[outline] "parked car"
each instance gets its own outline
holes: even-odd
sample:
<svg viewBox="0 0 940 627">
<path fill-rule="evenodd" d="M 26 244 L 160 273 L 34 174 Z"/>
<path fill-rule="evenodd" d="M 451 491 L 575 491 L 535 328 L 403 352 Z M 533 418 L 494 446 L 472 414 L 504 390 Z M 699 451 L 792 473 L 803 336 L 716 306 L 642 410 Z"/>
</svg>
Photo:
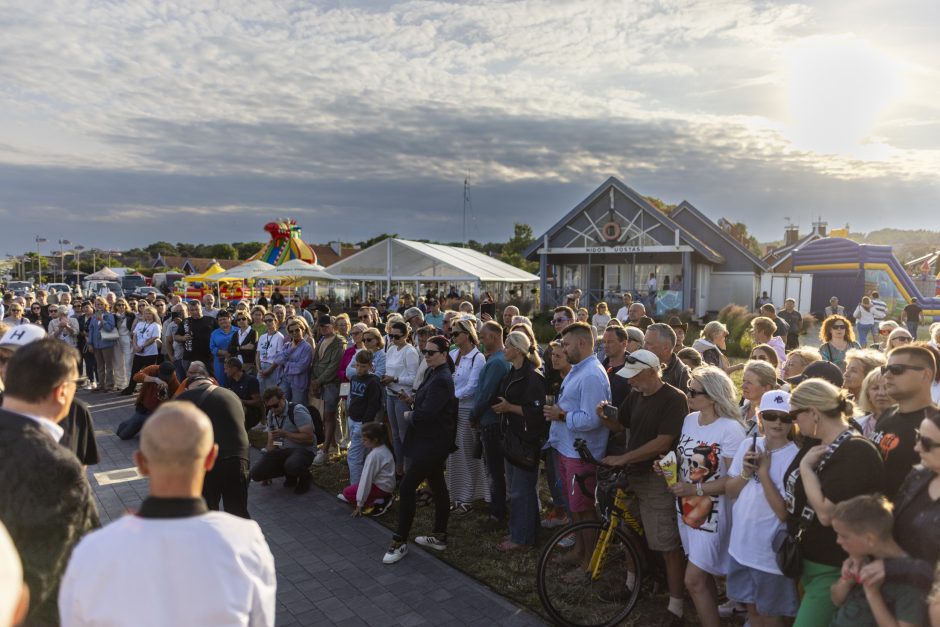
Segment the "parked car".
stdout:
<svg viewBox="0 0 940 627">
<path fill-rule="evenodd" d="M 50 294 L 53 289 L 57 294 L 66 293 L 72 294 L 72 290 L 71 286 L 65 283 L 50 283 L 45 287 Z"/>
<path fill-rule="evenodd" d="M 146 283 L 145 278 L 139 274 L 134 273 L 132 274 L 125 274 L 120 280 L 123 290 L 128 293 L 133 293 L 138 288 L 145 287 Z"/>
<path fill-rule="evenodd" d="M 163 293 L 158 289 L 153 287 L 146 286 L 137 288 L 131 293 L 136 297 L 141 298 L 145 298 L 149 294 L 161 295 Z"/>
<path fill-rule="evenodd" d="M 15 296 L 23 296 L 34 291 L 34 285 L 28 281 L 12 281 L 7 284 L 7 290 L 12 291 Z"/>
<path fill-rule="evenodd" d="M 85 293 L 86 297 L 95 296 L 100 295 L 105 288 L 119 298 L 124 296 L 124 291 L 119 283 L 114 281 L 91 281 L 86 284 Z"/>
</svg>

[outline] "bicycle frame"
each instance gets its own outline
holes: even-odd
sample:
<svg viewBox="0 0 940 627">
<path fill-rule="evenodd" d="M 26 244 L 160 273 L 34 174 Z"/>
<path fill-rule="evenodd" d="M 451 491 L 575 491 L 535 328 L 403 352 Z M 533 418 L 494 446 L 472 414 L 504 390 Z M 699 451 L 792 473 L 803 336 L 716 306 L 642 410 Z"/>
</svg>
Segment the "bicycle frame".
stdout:
<svg viewBox="0 0 940 627">
<path fill-rule="evenodd" d="M 627 507 L 627 494 L 622 488 L 618 488 L 611 508 L 610 515 L 598 537 L 590 562 L 589 570 L 594 581 L 600 578 L 608 553 L 610 539 L 615 536 L 618 527 L 623 522 L 641 537 L 643 533 L 643 528 Z"/>
</svg>

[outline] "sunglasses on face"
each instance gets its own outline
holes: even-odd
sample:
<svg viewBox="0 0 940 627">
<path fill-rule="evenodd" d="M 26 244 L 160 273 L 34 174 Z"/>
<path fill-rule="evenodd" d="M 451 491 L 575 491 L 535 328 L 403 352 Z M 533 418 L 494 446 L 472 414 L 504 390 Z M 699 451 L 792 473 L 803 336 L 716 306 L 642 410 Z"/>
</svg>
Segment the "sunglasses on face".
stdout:
<svg viewBox="0 0 940 627">
<path fill-rule="evenodd" d="M 652 369 L 653 367 L 652 365 L 631 355 L 632 354 L 626 354 L 625 359 L 626 363 L 631 364 L 636 364 L 638 363 L 646 366 Z"/>
<path fill-rule="evenodd" d="M 915 430 L 915 441 L 920 444 L 921 448 L 926 452 L 930 452 L 934 448 L 940 446 L 940 442 L 938 442 L 932 439 L 922 436 L 919 430 Z"/>
<path fill-rule="evenodd" d="M 404 336 L 400 334 L 389 334 L 388 337 L 393 340 L 398 340 L 403 338 Z"/>
<path fill-rule="evenodd" d="M 236 317 L 236 322 L 243 322 L 243 321 L 247 322 L 248 320 L 247 318 L 243 317 L 238 317 L 237 319 Z"/>
<path fill-rule="evenodd" d="M 264 321 L 266 323 L 274 323 L 276 319 L 272 318 L 265 318 Z"/>
<path fill-rule="evenodd" d="M 443 351 L 427 350 L 422 350 L 421 353 L 426 357 L 430 357 L 436 354 L 439 354 Z"/>
<path fill-rule="evenodd" d="M 834 330 L 844 330 L 848 327 L 847 326 L 843 324 L 835 324 L 830 327 Z"/>
<path fill-rule="evenodd" d="M 36 311 L 41 311 L 41 307 L 31 307 L 31 310 Z"/>
<path fill-rule="evenodd" d="M 367 337 L 363 339 L 365 340 L 363 341 L 368 342 L 377 341 L 377 338 L 371 337 Z"/>
<path fill-rule="evenodd" d="M 692 388 L 687 388 L 686 392 L 690 398 L 695 398 L 699 396 L 708 396 L 707 392 L 703 390 L 696 390 Z"/>
<path fill-rule="evenodd" d="M 912 338 L 911 337 L 903 336 L 898 336 L 892 341 L 902 343 L 908 343 L 912 342 Z"/>
<path fill-rule="evenodd" d="M 569 322 L 571 318 L 563 317 L 561 318 L 554 318 L 552 321 L 553 324 L 557 324 Z"/>
<path fill-rule="evenodd" d="M 881 366 L 880 371 L 882 375 L 889 373 L 895 376 L 899 376 L 908 370 L 912 370 L 921 371 L 927 369 L 924 367 L 905 364 L 889 364 Z"/>
<path fill-rule="evenodd" d="M 792 424 L 796 418 L 790 414 L 786 414 L 777 412 L 762 412 L 760 415 L 761 419 L 766 422 L 775 422 L 779 421 L 785 424 Z"/>
<path fill-rule="evenodd" d="M 790 419 L 791 423 L 792 422 L 796 421 L 800 414 L 808 410 L 802 409 L 795 409 L 790 411 L 787 415 Z"/>
</svg>

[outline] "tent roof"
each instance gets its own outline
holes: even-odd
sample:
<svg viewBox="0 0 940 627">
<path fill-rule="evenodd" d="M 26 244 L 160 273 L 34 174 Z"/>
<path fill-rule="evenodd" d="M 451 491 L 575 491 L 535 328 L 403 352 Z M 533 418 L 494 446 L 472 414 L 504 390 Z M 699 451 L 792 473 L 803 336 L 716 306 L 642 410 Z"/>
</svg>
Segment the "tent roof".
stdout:
<svg viewBox="0 0 940 627">
<path fill-rule="evenodd" d="M 196 282 L 210 280 L 216 275 L 224 272 L 224 268 L 217 262 L 213 262 L 211 266 L 206 269 L 203 273 L 184 277 L 184 280 L 188 282 Z"/>
<path fill-rule="evenodd" d="M 329 274 L 338 279 L 378 280 L 455 281 L 507 282 L 512 283 L 537 282 L 539 277 L 474 250 L 437 244 L 432 244 L 400 239 L 386 239 L 329 267 Z"/>
<path fill-rule="evenodd" d="M 313 280 L 318 280 L 331 281 L 336 280 L 320 264 L 312 264 L 300 259 L 295 258 L 271 269 L 255 276 L 255 278 L 286 279 L 291 279 L 296 281 Z"/>
</svg>

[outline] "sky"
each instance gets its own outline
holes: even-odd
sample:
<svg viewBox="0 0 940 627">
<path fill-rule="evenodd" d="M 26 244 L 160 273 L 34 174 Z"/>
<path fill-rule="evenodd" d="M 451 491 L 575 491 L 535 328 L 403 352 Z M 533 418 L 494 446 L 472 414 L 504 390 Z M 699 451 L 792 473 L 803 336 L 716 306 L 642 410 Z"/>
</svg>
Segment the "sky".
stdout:
<svg viewBox="0 0 940 627">
<path fill-rule="evenodd" d="M 463 181 L 469 176 L 471 204 L 466 237 L 483 241 L 506 241 L 516 221 L 530 224 L 539 236 L 610 176 L 669 203 L 687 200 L 712 218 L 744 222 L 760 240 L 781 239 L 788 218 L 807 231 L 815 217 L 862 232 L 884 227 L 940 229 L 936 204 L 940 190 L 940 4 L 936 0 L 780 2 L 662 0 L 292 1 L 245 0 L 141 1 L 52 0 L 44 3 L 0 1 L 0 256 L 35 250 L 35 237 L 47 238 L 46 249 L 62 238 L 87 247 L 124 249 L 160 240 L 202 243 L 267 240 L 262 224 L 279 217 L 295 217 L 309 242 L 360 241 L 384 232 L 442 241 L 463 239 Z"/>
</svg>

